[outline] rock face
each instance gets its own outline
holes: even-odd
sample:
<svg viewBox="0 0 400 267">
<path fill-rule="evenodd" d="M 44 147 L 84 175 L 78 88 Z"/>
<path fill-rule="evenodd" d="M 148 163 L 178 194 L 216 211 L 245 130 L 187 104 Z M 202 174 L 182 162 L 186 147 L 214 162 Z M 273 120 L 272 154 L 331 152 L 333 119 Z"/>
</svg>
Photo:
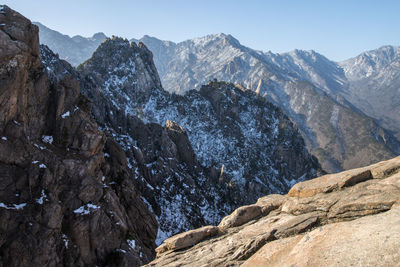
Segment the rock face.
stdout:
<svg viewBox="0 0 400 267">
<path fill-rule="evenodd" d="M 240 205 L 247 204 L 268 193 L 286 193 L 293 183 L 315 176 L 319 168 L 317 161 L 307 153 L 303 141 L 293 124 L 280 110 L 252 92 L 227 83 L 214 81 L 202 87 L 200 91 L 192 91 L 185 96 L 170 94 L 162 89 L 150 52 L 143 44 L 136 45 L 120 38 L 114 38 L 105 41 L 96 51 L 92 57 L 78 68 L 83 92 L 94 102 L 93 115 L 102 127 L 114 135 L 128 154 L 128 160 L 131 165 L 142 164 L 138 170 L 136 182 L 158 218 L 160 225 L 158 242 L 173 234 L 196 227 L 217 223 L 221 218 Z M 149 124 L 144 125 L 140 119 Z M 53 69 L 50 62 L 49 69 Z"/>
<path fill-rule="evenodd" d="M 40 43 L 48 46 L 52 51 L 56 51 L 59 55 L 61 59 L 67 60 L 68 62 L 74 66 L 77 66 L 92 56 L 93 53 L 96 49 L 107 37 L 102 32 L 94 34 L 92 37 L 88 38 L 83 37 L 79 35 L 71 37 L 62 34 L 49 28 L 38 22 L 32 23 L 39 27 L 39 33 Z"/>
<path fill-rule="evenodd" d="M 400 259 L 400 226 L 398 222 L 400 215 L 400 156 L 393 159 L 355 170 L 330 175 L 329 179 L 325 176 L 297 184 L 284 196 L 272 195 L 261 198 L 257 203 L 252 205 L 252 211 L 267 205 L 275 204 L 268 213 L 248 217 L 244 211 L 249 207 L 242 207 L 221 221 L 220 226 L 208 235 L 201 235 L 202 238 L 193 238 L 193 233 L 203 233 L 203 229 L 193 230 L 169 239 L 157 249 L 157 258 L 147 266 L 217 266 L 349 266 L 353 265 L 372 266 L 397 266 Z M 175 246 L 172 241 L 177 239 L 186 246 Z M 224 223 L 228 220 L 233 222 L 227 228 Z"/>
<path fill-rule="evenodd" d="M 137 266 L 150 261 L 154 256 L 155 241 L 157 230 L 157 222 L 140 197 L 131 177 L 133 173 L 126 167 L 126 155 L 118 143 L 98 129 L 98 125 L 90 118 L 91 104 L 87 98 L 80 94 L 80 85 L 70 72 L 54 73 L 46 72 L 42 62 L 50 59 L 41 57 L 39 47 L 38 28 L 20 14 L 5 6 L 0 6 L 0 173 L 0 266 L 89 266 L 100 265 Z"/>
</svg>

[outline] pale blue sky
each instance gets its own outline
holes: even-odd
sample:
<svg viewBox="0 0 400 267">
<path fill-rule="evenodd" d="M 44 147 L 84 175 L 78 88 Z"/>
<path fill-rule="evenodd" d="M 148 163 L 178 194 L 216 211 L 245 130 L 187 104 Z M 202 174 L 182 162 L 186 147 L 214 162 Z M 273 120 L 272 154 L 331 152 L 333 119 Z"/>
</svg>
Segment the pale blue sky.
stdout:
<svg viewBox="0 0 400 267">
<path fill-rule="evenodd" d="M 374 49 L 387 44 L 400 45 L 400 1 L 394 0 L 361 0 L 332 1 L 322 0 L 275 1 L 261 0 L 146 0 L 118 0 L 110 1 L 98 0 L 94 1 L 88 0 L 51 1 L 47 0 L 4 0 L 0 1 L 15 9 L 33 21 L 38 21 L 53 29 L 72 36 L 77 34 L 88 36 L 101 31 L 109 36 L 116 35 L 128 38 L 139 38 L 145 34 L 166 40 L 177 42 L 192 38 L 220 32 L 232 34 L 243 44 L 254 49 L 276 52 L 285 52 L 295 49 L 313 49 L 333 60 L 342 60 L 356 55 L 366 50 Z"/>
</svg>

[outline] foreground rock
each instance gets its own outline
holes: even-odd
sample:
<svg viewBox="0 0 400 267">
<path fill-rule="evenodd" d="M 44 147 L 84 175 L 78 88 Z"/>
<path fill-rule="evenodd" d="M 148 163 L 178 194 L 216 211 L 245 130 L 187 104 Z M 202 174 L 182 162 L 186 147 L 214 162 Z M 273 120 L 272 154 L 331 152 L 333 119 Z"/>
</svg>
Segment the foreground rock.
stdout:
<svg viewBox="0 0 400 267">
<path fill-rule="evenodd" d="M 157 249 L 157 258 L 147 266 L 220 266 L 353 266 L 397 266 L 400 259 L 400 156 L 391 160 L 378 163 L 364 168 L 331 175 L 326 180 L 326 176 L 303 182 L 294 186 L 287 196 L 272 195 L 262 198 L 255 204 L 240 208 L 222 220 L 218 232 L 201 239 L 188 238 L 179 242 L 186 243 L 184 247 L 168 246 L 166 242 Z M 269 211 L 261 214 L 259 210 L 269 206 Z M 186 233 L 178 235 L 181 240 Z M 173 240 L 178 237 L 172 237 L 167 240 Z"/>
<path fill-rule="evenodd" d="M 157 230 L 157 222 L 141 199 L 134 185 L 126 165 L 126 157 L 119 144 L 99 130 L 97 124 L 90 118 L 91 104 L 80 92 L 79 83 L 67 71 L 59 75 L 45 73 L 40 56 L 37 27 L 18 13 L 5 6 L 0 6 L 0 187 L 0 266 L 136 266 L 149 262 L 154 256 L 155 241 Z"/>
</svg>

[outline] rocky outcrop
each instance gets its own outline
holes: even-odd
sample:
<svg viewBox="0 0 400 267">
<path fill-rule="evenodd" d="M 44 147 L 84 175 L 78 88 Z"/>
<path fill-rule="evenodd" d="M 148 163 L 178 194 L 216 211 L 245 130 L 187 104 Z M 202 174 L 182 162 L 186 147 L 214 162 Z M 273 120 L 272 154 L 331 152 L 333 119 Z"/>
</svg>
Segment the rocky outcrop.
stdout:
<svg viewBox="0 0 400 267">
<path fill-rule="evenodd" d="M 273 195 L 264 197 L 250 207 L 242 207 L 222 220 L 220 226 L 211 234 L 197 239 L 191 237 L 191 232 L 203 232 L 203 229 L 194 230 L 169 239 L 157 249 L 157 258 L 147 266 L 192 266 L 195 262 L 196 266 L 349 266 L 353 265 L 372 266 L 397 266 L 399 258 L 400 228 L 398 221 L 400 214 L 400 157 L 392 159 L 359 169 L 322 177 L 297 184 L 285 196 Z M 252 216 L 247 216 L 245 211 L 259 210 L 266 206 L 271 207 L 269 212 L 264 214 L 257 212 Z M 168 245 L 168 240 L 179 239 L 185 246 Z M 225 221 L 231 222 L 228 226 Z"/>
<path fill-rule="evenodd" d="M 154 256 L 155 241 L 157 230 L 157 221 L 141 199 L 132 179 L 132 174 L 126 166 L 126 156 L 118 143 L 98 129 L 98 125 L 90 118 L 91 104 L 80 92 L 80 84 L 70 72 L 48 73 L 41 62 L 47 58 L 41 58 L 39 49 L 38 28 L 20 14 L 5 6 L 0 7 L 0 152 L 0 266 L 92 266 L 96 265 L 123 266 L 137 266 L 150 261 Z"/>
</svg>

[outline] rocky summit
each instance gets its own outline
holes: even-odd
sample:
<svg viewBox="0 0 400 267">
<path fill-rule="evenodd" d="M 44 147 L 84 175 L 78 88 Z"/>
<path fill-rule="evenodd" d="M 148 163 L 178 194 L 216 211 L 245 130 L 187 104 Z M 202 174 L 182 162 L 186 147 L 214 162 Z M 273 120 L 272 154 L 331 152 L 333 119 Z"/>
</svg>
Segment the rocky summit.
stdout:
<svg viewBox="0 0 400 267">
<path fill-rule="evenodd" d="M 126 166 L 126 157 L 120 145 L 110 136 L 99 130 L 95 121 L 91 119 L 91 102 L 81 94 L 79 82 L 68 71 L 58 75 L 48 72 L 43 65 L 39 49 L 38 28 L 20 14 L 5 6 L 0 6 L 0 191 L 0 266 L 136 266 L 149 262 L 154 256 L 155 240 L 157 232 L 157 221 L 140 197 Z"/>
<path fill-rule="evenodd" d="M 391 160 L 380 162 L 370 166 L 334 174 L 330 174 L 294 185 L 287 195 L 269 195 L 261 198 L 254 204 L 238 208 L 233 213 L 222 219 L 218 226 L 207 226 L 176 235 L 166 240 L 157 249 L 157 258 L 147 266 L 350 266 L 397 266 L 400 259 L 399 245 L 400 241 L 400 156 Z"/>
</svg>

